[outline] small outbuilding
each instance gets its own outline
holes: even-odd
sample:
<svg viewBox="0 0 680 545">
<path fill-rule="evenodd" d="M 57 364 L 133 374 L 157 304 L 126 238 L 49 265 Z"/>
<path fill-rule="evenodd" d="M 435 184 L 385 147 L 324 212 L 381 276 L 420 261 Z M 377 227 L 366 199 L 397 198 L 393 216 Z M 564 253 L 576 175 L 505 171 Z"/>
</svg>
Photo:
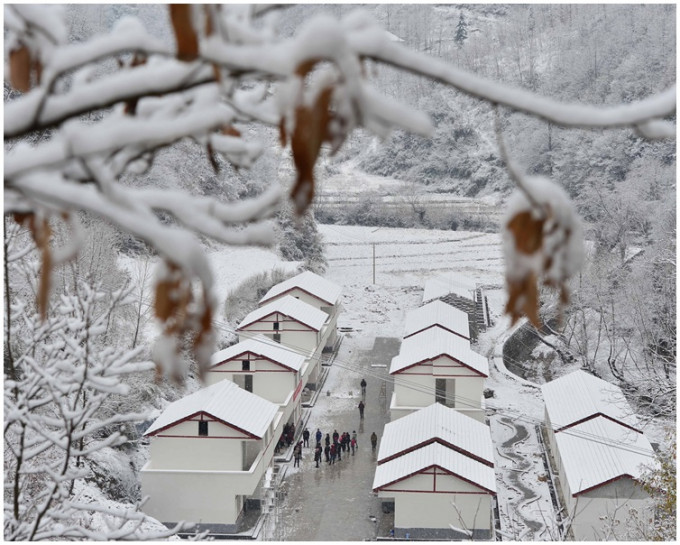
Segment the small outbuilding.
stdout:
<svg viewBox="0 0 680 545">
<path fill-rule="evenodd" d="M 331 348 L 337 340 L 337 319 L 341 309 L 341 303 L 340 299 L 342 291 L 340 286 L 310 271 L 305 271 L 272 287 L 259 302 L 260 306 L 265 305 L 277 299 L 287 296 L 292 296 L 328 314 L 329 318 L 328 327 L 329 331 L 325 346 Z"/>
<path fill-rule="evenodd" d="M 546 433 L 560 498 L 567 513 L 569 530 L 574 540 L 626 540 L 628 535 L 627 524 L 633 524 L 633 512 L 640 524 L 648 524 L 653 516 L 649 494 L 643 488 L 640 481 L 644 472 L 656 464 L 653 448 L 639 427 L 638 420 L 620 389 L 615 385 L 579 370 L 542 386 L 546 409 Z"/>
<path fill-rule="evenodd" d="M 469 342 L 470 340 L 470 331 L 468 314 L 440 300 L 435 300 L 407 313 L 405 323 L 404 339 L 431 328 L 439 328 L 459 336 Z"/>
<path fill-rule="evenodd" d="M 381 442 L 373 487 L 380 497 L 394 502 L 394 532 L 396 538 L 435 539 L 468 539 L 491 540 L 494 534 L 493 508 L 496 491 L 492 444 L 489 427 L 441 404 L 433 404 L 386 425 Z"/>
<path fill-rule="evenodd" d="M 394 376 L 394 391 L 390 405 L 391 419 L 395 420 L 420 408 L 426 407 L 436 402 L 455 409 L 481 422 L 485 419 L 483 389 L 489 371 L 487 359 L 471 349 L 468 341 L 457 335 L 439 328 L 431 328 L 404 339 L 399 354 L 391 360 L 390 374 Z"/>
<path fill-rule="evenodd" d="M 168 525 L 184 520 L 199 523 L 202 529 L 208 529 L 215 533 L 234 533 L 248 497 L 254 493 L 266 470 L 271 465 L 275 444 L 282 427 L 282 414 L 278 406 L 239 387 L 231 381 L 223 380 L 170 404 L 146 431 L 144 435 L 150 438 L 150 459 L 140 472 L 143 496 L 150 496 L 144 507 L 144 512 Z"/>
</svg>

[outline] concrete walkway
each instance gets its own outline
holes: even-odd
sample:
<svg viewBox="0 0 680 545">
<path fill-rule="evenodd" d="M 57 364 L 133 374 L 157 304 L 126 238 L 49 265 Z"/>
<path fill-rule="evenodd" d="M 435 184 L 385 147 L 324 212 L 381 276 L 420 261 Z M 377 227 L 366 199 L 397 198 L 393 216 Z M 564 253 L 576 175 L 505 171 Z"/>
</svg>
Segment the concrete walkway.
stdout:
<svg viewBox="0 0 680 545">
<path fill-rule="evenodd" d="M 275 525 L 272 539 L 282 541 L 360 541 L 376 538 L 377 534 L 385 535 L 392 526 L 392 515 L 382 513 L 380 500 L 372 491 L 377 451 L 371 451 L 370 436 L 373 431 L 381 438 L 385 423 L 389 421 L 389 402 L 392 392 L 392 384 L 388 373 L 390 361 L 399 351 L 401 339 L 377 338 L 371 350 L 352 350 L 356 343 L 344 343 L 330 371 L 327 379 L 311 413 L 307 426 L 311 433 L 310 448 L 304 448 L 301 468 L 294 468 L 292 461 L 288 464 L 286 477 L 279 491 L 280 500 L 275 515 Z M 339 433 L 356 431 L 358 436 L 358 449 L 354 456 L 346 452 L 332 466 L 325 462 L 317 469 L 313 460 L 314 435 L 318 427 L 324 435 L 337 429 Z M 358 403 L 362 398 L 359 383 L 364 377 L 368 384 L 365 400 L 366 407 L 364 420 L 359 419 Z M 381 384 L 385 384 L 385 391 L 381 392 Z"/>
</svg>

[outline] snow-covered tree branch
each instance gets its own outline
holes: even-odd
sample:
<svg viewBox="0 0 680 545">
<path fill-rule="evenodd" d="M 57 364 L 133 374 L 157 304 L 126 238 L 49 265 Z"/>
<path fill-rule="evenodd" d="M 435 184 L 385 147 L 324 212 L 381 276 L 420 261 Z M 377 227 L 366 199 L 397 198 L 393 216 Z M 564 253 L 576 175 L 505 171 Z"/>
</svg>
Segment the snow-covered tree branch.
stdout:
<svg viewBox="0 0 680 545">
<path fill-rule="evenodd" d="M 272 244 L 273 232 L 267 221 L 275 212 L 284 193 L 276 186 L 250 201 L 231 207 L 211 200 L 152 189 L 141 190 L 120 184 L 121 176 L 149 167 L 159 150 L 187 137 L 201 144 L 214 167 L 216 154 L 237 166 L 251 164 L 264 148 L 246 140 L 235 125 L 247 122 L 279 127 L 283 144 L 290 140 L 297 177 L 289 195 L 300 214 L 314 198 L 314 166 L 324 145 L 336 151 L 356 127 L 363 127 L 383 138 L 397 127 L 428 136 L 433 125 L 426 115 L 379 93 L 366 75 L 366 60 L 427 77 L 493 105 L 501 105 L 563 127 L 598 128 L 632 127 L 648 138 L 674 137 L 675 87 L 636 102 L 606 107 L 564 103 L 473 74 L 395 42 L 366 12 L 357 9 L 340 20 L 318 15 L 305 22 L 292 38 L 279 37 L 270 11 L 244 6 L 173 5 L 169 8 L 176 48 L 152 36 L 138 19 L 126 16 L 110 33 L 69 45 L 61 10 L 56 6 L 42 12 L 29 6 L 6 6 L 8 76 L 14 88 L 25 93 L 5 104 L 5 212 L 36 215 L 33 231 L 37 237 L 41 221 L 83 209 L 104 218 L 151 244 L 167 262 L 157 290 L 157 316 L 166 323 L 165 340 L 155 353 L 168 373 L 178 374 L 178 346 L 169 339 L 188 332 L 195 336 L 195 352 L 202 370 L 211 351 L 212 276 L 193 233 L 207 236 L 232 244 Z M 561 242 L 547 236 L 570 207 L 564 199 L 545 200 L 547 180 L 522 188 L 531 206 L 517 214 L 540 214 L 535 220 L 513 224 L 508 257 L 525 255 L 529 261 L 544 260 L 509 279 L 514 302 L 507 309 L 512 315 L 535 314 L 537 281 L 560 287 L 566 300 L 565 282 L 577 266 L 563 267 L 570 254 L 556 260 L 555 252 L 579 238 L 578 230 L 562 224 Z M 43 279 L 48 282 L 52 256 L 46 245 Z M 160 224 L 159 213 L 169 214 L 180 228 Z M 186 302 L 163 308 L 163 303 L 180 298 Z M 546 203 L 539 212 L 535 205 L 541 198 Z M 173 319 L 178 311 L 185 315 L 181 322 Z"/>
</svg>

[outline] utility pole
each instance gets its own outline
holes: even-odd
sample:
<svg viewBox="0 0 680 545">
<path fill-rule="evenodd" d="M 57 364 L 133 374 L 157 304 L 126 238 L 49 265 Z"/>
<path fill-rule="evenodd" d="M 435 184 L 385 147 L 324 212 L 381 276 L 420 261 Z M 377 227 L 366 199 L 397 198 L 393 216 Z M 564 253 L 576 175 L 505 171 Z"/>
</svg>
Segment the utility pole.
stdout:
<svg viewBox="0 0 680 545">
<path fill-rule="evenodd" d="M 373 284 L 375 284 L 376 272 L 376 244 L 372 242 L 373 258 Z"/>
</svg>

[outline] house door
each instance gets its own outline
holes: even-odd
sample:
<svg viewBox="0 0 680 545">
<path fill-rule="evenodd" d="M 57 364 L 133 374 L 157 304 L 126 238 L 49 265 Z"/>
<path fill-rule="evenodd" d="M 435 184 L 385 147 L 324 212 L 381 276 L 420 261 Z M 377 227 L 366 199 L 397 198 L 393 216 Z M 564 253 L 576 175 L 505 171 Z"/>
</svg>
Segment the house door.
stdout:
<svg viewBox="0 0 680 545">
<path fill-rule="evenodd" d="M 435 402 L 440 403 L 446 406 L 446 380 L 438 378 L 435 381 Z"/>
<path fill-rule="evenodd" d="M 253 393 L 253 375 L 245 375 L 245 380 L 244 389 L 249 392 Z"/>
</svg>

